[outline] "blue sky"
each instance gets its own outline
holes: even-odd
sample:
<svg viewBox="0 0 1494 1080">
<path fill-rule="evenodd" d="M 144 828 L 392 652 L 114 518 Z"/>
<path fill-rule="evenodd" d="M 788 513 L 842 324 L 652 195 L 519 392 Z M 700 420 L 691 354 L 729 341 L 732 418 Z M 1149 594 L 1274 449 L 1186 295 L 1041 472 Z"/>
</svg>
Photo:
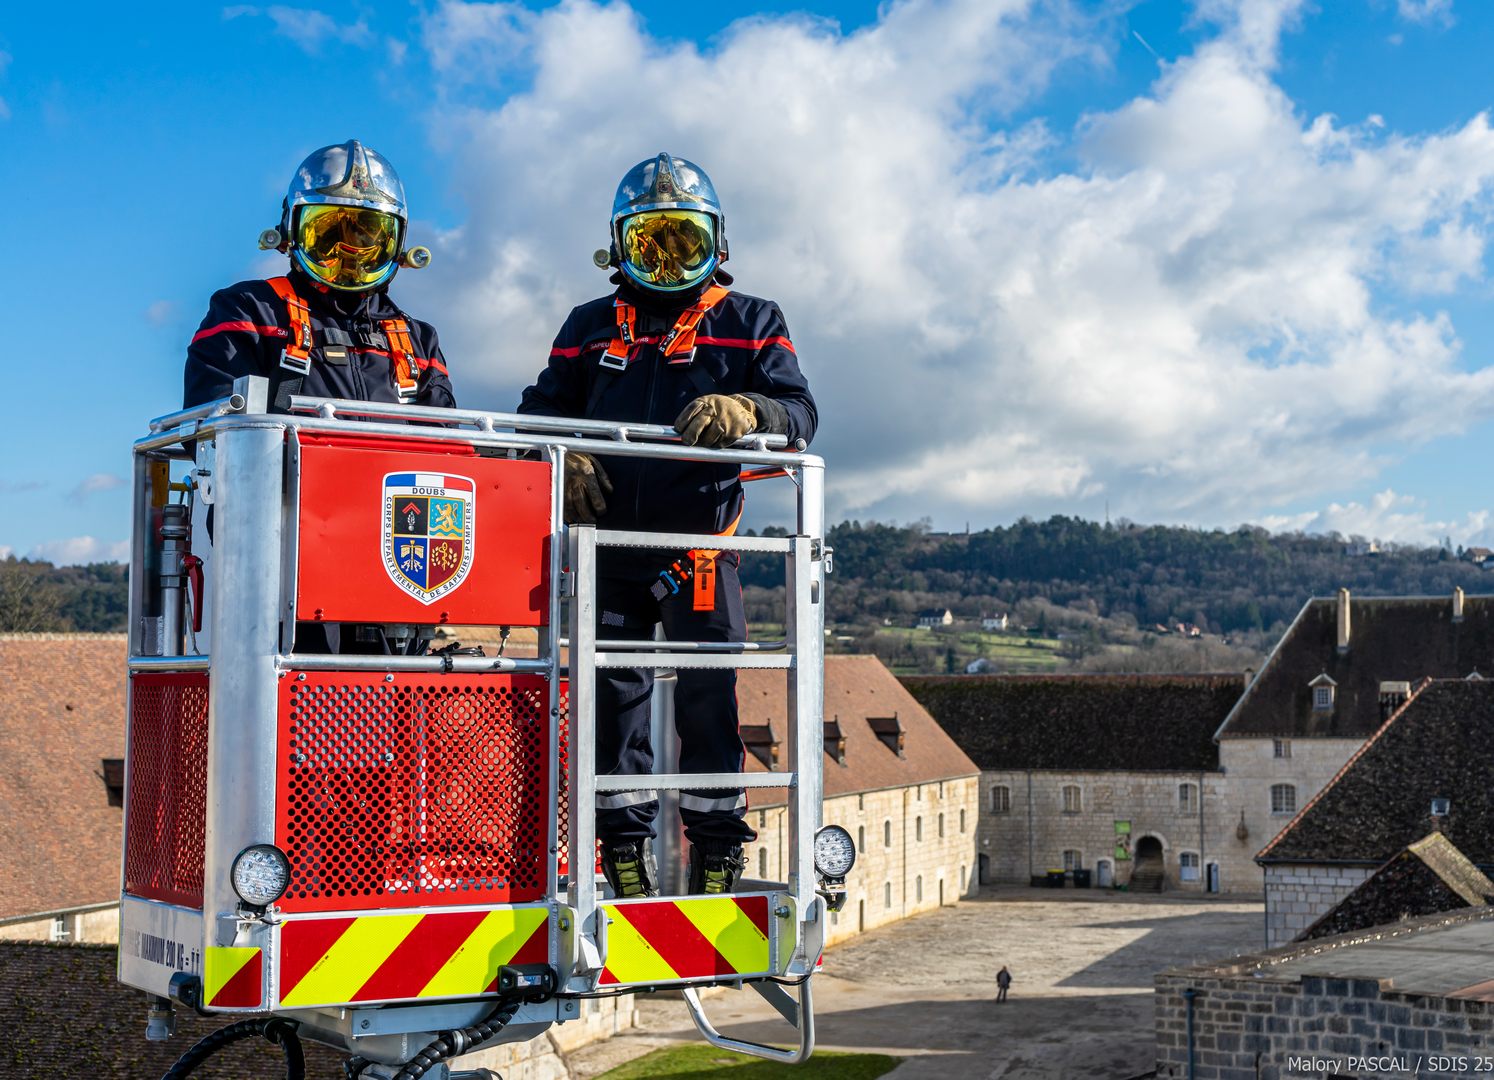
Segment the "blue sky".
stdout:
<svg viewBox="0 0 1494 1080">
<path fill-rule="evenodd" d="M 395 298 L 440 328 L 463 404 L 510 408 L 567 308 L 605 287 L 586 265 L 618 175 L 663 147 L 706 164 L 725 197 L 740 288 L 781 300 L 821 401 L 834 515 L 981 525 L 1058 512 L 1217 526 L 1249 521 L 1417 541 L 1491 539 L 1480 466 L 1494 441 L 1494 337 L 1486 254 L 1494 160 L 1476 118 L 1491 106 L 1494 4 L 1403 0 L 1008 3 L 917 0 L 901 4 L 403 4 L 27 6 L 0 21 L 0 190 L 9 194 L 11 254 L 0 275 L 11 304 L 1 490 L 10 505 L 0 549 L 70 561 L 115 555 L 126 533 L 128 445 L 149 418 L 178 404 L 182 353 L 213 289 L 274 269 L 253 246 L 258 231 L 275 221 L 289 171 L 312 147 L 356 136 L 394 160 L 437 266 L 396 280 Z"/>
</svg>

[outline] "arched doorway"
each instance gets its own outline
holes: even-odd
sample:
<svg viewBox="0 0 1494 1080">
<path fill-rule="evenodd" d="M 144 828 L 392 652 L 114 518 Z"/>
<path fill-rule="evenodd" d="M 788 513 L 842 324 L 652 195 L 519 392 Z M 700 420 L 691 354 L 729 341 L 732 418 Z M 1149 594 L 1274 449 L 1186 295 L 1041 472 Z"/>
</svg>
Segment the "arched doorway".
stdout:
<svg viewBox="0 0 1494 1080">
<path fill-rule="evenodd" d="M 982 853 L 978 855 L 978 884 L 983 886 L 991 883 L 990 866 L 990 857 L 986 854 Z"/>
<path fill-rule="evenodd" d="M 1166 884 L 1166 876 L 1163 846 L 1159 838 L 1148 835 L 1137 839 L 1134 850 L 1134 863 L 1130 887 L 1132 891 L 1161 893 L 1164 889 Z"/>
</svg>

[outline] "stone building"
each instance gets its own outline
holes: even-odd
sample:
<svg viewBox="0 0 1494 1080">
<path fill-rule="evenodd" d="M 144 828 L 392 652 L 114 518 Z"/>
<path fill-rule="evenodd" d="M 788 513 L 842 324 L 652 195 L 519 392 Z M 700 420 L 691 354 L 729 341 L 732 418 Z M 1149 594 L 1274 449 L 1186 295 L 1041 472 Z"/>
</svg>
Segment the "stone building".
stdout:
<svg viewBox="0 0 1494 1080">
<path fill-rule="evenodd" d="M 0 762 L 0 813 L 7 824 L 0 859 L 0 940 L 116 941 L 122 825 L 125 691 L 124 634 L 3 634 L 0 643 Z"/>
<path fill-rule="evenodd" d="M 1224 777 L 1219 772 L 1213 734 L 1244 688 L 1243 677 L 1230 675 L 1045 675 L 1031 676 L 907 677 L 904 684 L 981 769 L 978 873 L 983 881 L 1026 882 L 1055 870 L 1090 872 L 1093 885 L 1221 891 L 1255 887 L 1259 878 L 1219 874 L 1218 864 L 1240 844 L 1233 820 L 1222 813 Z"/>
<path fill-rule="evenodd" d="M 976 832 L 980 801 L 979 770 L 968 756 L 875 656 L 836 655 L 826 656 L 824 717 L 824 823 L 844 826 L 857 842 L 857 863 L 847 883 L 847 903 L 831 920 L 827 941 L 833 944 L 857 933 L 951 903 L 971 892 L 976 884 Z M 738 697 L 749 771 L 768 771 L 787 734 L 784 672 L 746 669 L 739 674 Z M 781 881 L 787 853 L 783 791 L 753 792 L 749 818 L 760 838 L 746 849 L 749 876 Z"/>
<path fill-rule="evenodd" d="M 1466 597 L 1458 589 L 1449 597 L 1351 599 L 1346 589 L 1335 598 L 1309 599 L 1218 731 L 1219 765 L 1225 777 L 1223 814 L 1233 817 L 1246 842 L 1224 851 L 1221 869 L 1227 881 L 1261 880 L 1252 859 L 1335 775 L 1421 678 L 1462 678 L 1477 670 L 1494 671 L 1494 597 Z M 1423 833 L 1415 833 L 1382 854 L 1377 864 Z M 1364 875 L 1341 883 L 1345 892 Z"/>
<path fill-rule="evenodd" d="M 1173 969 L 1157 975 L 1154 1001 L 1158 1080 L 1254 1080 L 1333 1076 L 1398 1077 L 1423 1076 L 1468 1077 L 1487 1074 L 1494 1062 L 1494 987 L 1488 958 L 1494 949 L 1494 908 L 1483 906 L 1314 941 L 1222 962 Z"/>
<path fill-rule="evenodd" d="M 1267 944 L 1282 944 L 1298 936 L 1402 850 L 1434 831 L 1442 833 L 1468 860 L 1484 871 L 1494 868 L 1494 794 L 1490 785 L 1490 763 L 1494 748 L 1494 681 L 1461 679 L 1420 682 L 1337 775 L 1260 853 L 1257 860 L 1265 870 Z"/>
</svg>

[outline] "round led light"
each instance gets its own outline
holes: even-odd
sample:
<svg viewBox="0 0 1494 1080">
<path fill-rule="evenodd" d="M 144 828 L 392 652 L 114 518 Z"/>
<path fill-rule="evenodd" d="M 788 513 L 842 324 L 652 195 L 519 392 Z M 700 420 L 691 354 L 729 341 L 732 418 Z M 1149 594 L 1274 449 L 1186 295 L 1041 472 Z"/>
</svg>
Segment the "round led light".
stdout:
<svg viewBox="0 0 1494 1080">
<path fill-rule="evenodd" d="M 816 833 L 814 843 L 814 862 L 817 873 L 828 879 L 843 879 L 854 865 L 856 854 L 854 842 L 846 829 L 836 825 L 827 825 Z"/>
<path fill-rule="evenodd" d="M 281 897 L 287 888 L 290 880 L 290 867 L 286 855 L 277 848 L 268 844 L 256 844 L 245 849 L 236 856 L 231 869 L 231 883 L 236 893 L 248 904 L 258 907 L 266 907 Z"/>
</svg>

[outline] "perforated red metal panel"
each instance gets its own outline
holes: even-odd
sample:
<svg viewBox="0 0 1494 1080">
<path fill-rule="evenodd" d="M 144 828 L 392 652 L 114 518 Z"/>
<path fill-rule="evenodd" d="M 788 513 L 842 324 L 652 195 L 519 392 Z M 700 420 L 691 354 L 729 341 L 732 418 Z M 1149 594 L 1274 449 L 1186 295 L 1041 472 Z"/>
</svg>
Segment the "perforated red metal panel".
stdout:
<svg viewBox="0 0 1494 1080">
<path fill-rule="evenodd" d="M 292 865 L 292 884 L 280 904 L 286 911 L 319 911 L 524 901 L 542 898 L 546 881 L 548 781 L 548 685 L 538 676 L 385 675 L 310 672 L 289 675 L 281 684 L 277 836 Z"/>
<path fill-rule="evenodd" d="M 125 840 L 125 890 L 129 895 L 201 909 L 203 892 L 208 716 L 208 677 L 206 673 L 138 674 L 131 678 L 127 808 Z"/>
</svg>

